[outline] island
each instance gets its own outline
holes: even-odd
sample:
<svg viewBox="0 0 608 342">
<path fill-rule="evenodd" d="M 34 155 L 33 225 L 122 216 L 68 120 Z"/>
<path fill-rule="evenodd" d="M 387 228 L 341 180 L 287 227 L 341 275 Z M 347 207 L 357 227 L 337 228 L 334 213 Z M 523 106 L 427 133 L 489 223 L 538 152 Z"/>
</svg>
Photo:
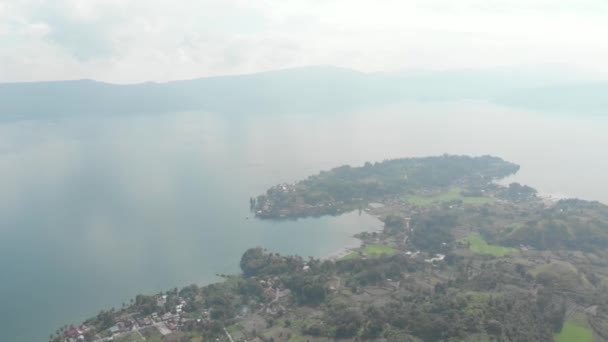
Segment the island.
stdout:
<svg viewBox="0 0 608 342">
<path fill-rule="evenodd" d="M 223 282 L 202 286 L 192 285 L 148 295 L 140 295 L 119 309 L 106 310 L 76 326 L 64 326 L 49 337 L 49 341 L 154 341 L 196 342 L 207 341 L 290 341 L 294 342 L 355 341 L 469 342 L 486 341 L 538 341 L 577 342 L 608 341 L 608 205 L 577 199 L 554 199 L 541 196 L 531 187 L 515 183 L 503 184 L 496 182 L 517 172 L 520 166 L 492 156 L 444 156 L 390 160 L 358 167 L 342 166 L 299 181 L 277 185 L 262 195 L 250 199 L 251 208 L 259 219 L 296 219 L 310 216 L 335 215 L 356 210 L 378 217 L 383 223 L 383 231 L 358 234 L 362 245 L 337 258 L 321 259 L 280 255 L 256 246 L 244 252 L 240 264 L 242 275 L 223 275 Z"/>
</svg>

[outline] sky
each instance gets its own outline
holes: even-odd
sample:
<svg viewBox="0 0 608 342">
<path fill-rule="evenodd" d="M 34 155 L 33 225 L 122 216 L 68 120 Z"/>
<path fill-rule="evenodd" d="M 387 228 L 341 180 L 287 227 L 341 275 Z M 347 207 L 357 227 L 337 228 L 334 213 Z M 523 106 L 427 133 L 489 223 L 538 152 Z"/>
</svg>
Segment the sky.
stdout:
<svg viewBox="0 0 608 342">
<path fill-rule="evenodd" d="M 0 0 L 0 82 L 32 81 L 87 78 L 116 83 L 163 81 L 220 75 L 248 73 L 309 65 L 332 65 L 370 72 L 390 72 L 414 69 L 435 70 L 554 64 L 567 65 L 595 73 L 608 73 L 608 1 L 602 0 L 254 0 Z"/>
</svg>

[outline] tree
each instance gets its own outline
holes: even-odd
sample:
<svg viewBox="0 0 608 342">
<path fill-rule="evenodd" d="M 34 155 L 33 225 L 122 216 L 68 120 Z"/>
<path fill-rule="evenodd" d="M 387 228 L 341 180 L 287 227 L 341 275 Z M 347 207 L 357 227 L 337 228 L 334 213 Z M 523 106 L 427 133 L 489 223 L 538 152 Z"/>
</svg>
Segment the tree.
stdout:
<svg viewBox="0 0 608 342">
<path fill-rule="evenodd" d="M 412 243 L 422 250 L 426 250 L 432 252 L 438 252 L 443 250 L 443 243 L 451 243 L 454 239 L 454 238 L 450 231 L 457 225 L 457 217 L 453 215 L 440 213 L 442 214 L 434 214 L 422 215 L 414 219 L 414 232 L 411 238 Z"/>
<path fill-rule="evenodd" d="M 393 235 L 403 231 L 406 225 L 406 223 L 405 219 L 399 216 L 393 215 L 389 215 L 385 218 L 384 223 L 384 232 L 389 235 Z"/>
</svg>

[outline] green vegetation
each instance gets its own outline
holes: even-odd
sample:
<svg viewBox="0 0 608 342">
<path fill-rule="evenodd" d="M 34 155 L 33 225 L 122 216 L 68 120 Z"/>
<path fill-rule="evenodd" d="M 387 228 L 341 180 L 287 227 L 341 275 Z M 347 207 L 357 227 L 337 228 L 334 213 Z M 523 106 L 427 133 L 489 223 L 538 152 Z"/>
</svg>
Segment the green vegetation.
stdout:
<svg viewBox="0 0 608 342">
<path fill-rule="evenodd" d="M 525 227 L 525 224 L 523 223 L 514 223 L 509 226 L 513 231 L 515 231 Z"/>
<path fill-rule="evenodd" d="M 497 245 L 491 245 L 486 242 L 480 234 L 474 233 L 461 240 L 470 244 L 470 250 L 476 253 L 492 255 L 498 257 L 502 257 L 507 255 L 513 253 L 517 252 L 517 249 L 509 247 L 505 247 Z"/>
<path fill-rule="evenodd" d="M 548 203 L 537 198 L 532 188 L 517 184 L 502 187 L 477 174 L 479 165 L 493 165 L 504 172 L 505 165 L 493 159 L 479 160 L 445 156 L 428 159 L 391 161 L 357 168 L 342 167 L 310 178 L 306 181 L 273 189 L 262 202 L 272 215 L 283 213 L 287 216 L 305 214 L 310 211 L 292 211 L 313 198 L 324 205 L 334 202 L 333 213 L 374 198 L 378 204 L 364 209 L 384 221 L 384 230 L 357 234 L 363 246 L 337 261 L 279 255 L 259 247 L 246 250 L 240 261 L 241 275 L 223 276 L 223 282 L 202 287 L 193 285 L 151 296 L 139 295 L 121 310 L 102 311 L 84 324 L 90 327 L 84 342 L 92 342 L 95 335 L 110 336 L 110 327 L 123 326 L 114 340 L 128 342 L 141 340 L 129 329 L 142 320 L 163 320 L 174 331 L 161 339 L 168 342 L 226 341 L 225 328 L 236 341 L 247 340 L 313 342 L 333 340 L 362 341 L 385 340 L 389 342 L 542 341 L 591 341 L 592 335 L 608 337 L 608 267 L 608 207 L 596 202 L 570 200 Z M 363 197 L 349 202 L 348 198 L 362 189 L 381 189 L 392 181 L 402 190 L 365 193 Z M 139 329 L 147 340 L 161 342 L 156 328 Z M 49 338 L 54 342 L 60 341 L 65 328 Z M 435 170 L 440 166 L 449 166 L 450 174 Z M 252 207 L 260 205 L 259 198 L 250 200 Z M 415 174 L 418 168 L 430 174 Z M 502 172 L 487 170 L 489 176 Z M 466 172 L 475 172 L 478 176 L 470 177 Z M 441 189 L 452 189 L 440 194 Z"/>
<path fill-rule="evenodd" d="M 126 335 L 119 338 L 115 339 L 116 342 L 141 342 L 146 341 L 140 333 L 136 332 L 131 332 Z"/>
<path fill-rule="evenodd" d="M 288 341 L 289 342 L 306 342 L 307 340 L 303 336 L 295 334 L 294 333 Z"/>
<path fill-rule="evenodd" d="M 557 342 L 592 342 L 592 331 L 591 329 L 580 324 L 572 321 L 566 321 L 563 327 L 561 332 L 555 336 L 554 341 Z"/>
<path fill-rule="evenodd" d="M 510 183 L 509 186 L 501 190 L 497 195 L 502 198 L 515 202 L 523 202 L 535 199 L 536 197 L 537 191 L 533 188 L 526 185 L 522 185 L 518 183 Z"/>
<path fill-rule="evenodd" d="M 608 247 L 608 207 L 600 203 L 571 199 L 561 200 L 549 208 L 545 209 L 541 216 L 537 214 L 527 220 L 520 228 L 506 230 L 496 235 L 494 241 L 502 245 L 517 246 L 521 244 L 528 245 L 538 249 L 550 250 L 569 249 L 591 252 L 600 250 Z"/>
<path fill-rule="evenodd" d="M 347 254 L 339 260 L 350 260 L 355 259 L 360 257 L 360 253 L 357 251 Z"/>
<path fill-rule="evenodd" d="M 412 226 L 414 227 L 414 231 L 411 237 L 411 242 L 419 249 L 435 253 L 444 251 L 448 244 L 449 244 L 455 239 L 452 233 L 452 229 L 459 224 L 459 217 L 453 214 L 440 212 L 441 213 L 422 214 L 412 219 Z"/>
<path fill-rule="evenodd" d="M 417 206 L 427 206 L 435 204 L 453 202 L 460 202 L 464 204 L 476 205 L 480 205 L 494 202 L 496 200 L 492 197 L 472 196 L 464 196 L 461 188 L 457 187 L 452 187 L 449 191 L 441 193 L 435 195 L 425 196 L 410 196 L 405 199 L 410 203 Z"/>
<path fill-rule="evenodd" d="M 156 327 L 150 327 L 139 330 L 140 334 L 144 337 L 146 342 L 163 342 L 163 337 L 160 333 Z M 134 338 L 138 338 L 141 336 L 137 336 Z M 140 340 L 135 340 L 138 341 Z"/>
<path fill-rule="evenodd" d="M 164 342 L 163 339 L 162 335 L 160 336 L 154 336 L 150 338 L 147 337 L 145 341 L 148 342 Z M 202 342 L 202 340 L 201 340 L 197 342 Z M 193 339 L 192 341 L 194 341 Z"/>
<path fill-rule="evenodd" d="M 386 245 L 373 243 L 364 245 L 364 246 L 344 256 L 339 260 L 351 260 L 360 258 L 363 256 L 377 257 L 384 256 L 391 256 L 397 254 L 397 249 L 391 246 L 387 240 Z"/>
<path fill-rule="evenodd" d="M 368 245 L 364 246 L 363 251 L 366 254 L 370 256 L 390 255 L 394 255 L 397 251 L 395 249 L 387 246 L 376 244 L 370 244 L 372 245 Z"/>
<path fill-rule="evenodd" d="M 395 159 L 372 164 L 368 162 L 362 167 L 341 166 L 292 184 L 281 184 L 271 188 L 263 195 L 250 199 L 250 206 L 259 218 L 278 218 L 314 216 L 339 214 L 360 208 L 367 203 L 381 201 L 387 196 L 405 197 L 414 195 L 411 200 L 422 205 L 445 200 L 458 200 L 464 203 L 477 204 L 490 203 L 493 199 L 480 196 L 483 188 L 487 188 L 490 181 L 503 178 L 518 171 L 519 166 L 491 156 L 475 157 L 443 155 L 436 157 Z M 444 189 L 453 189 L 447 193 L 434 198 L 416 197 L 420 193 L 438 193 Z M 463 192 L 457 186 L 480 190 Z"/>
</svg>

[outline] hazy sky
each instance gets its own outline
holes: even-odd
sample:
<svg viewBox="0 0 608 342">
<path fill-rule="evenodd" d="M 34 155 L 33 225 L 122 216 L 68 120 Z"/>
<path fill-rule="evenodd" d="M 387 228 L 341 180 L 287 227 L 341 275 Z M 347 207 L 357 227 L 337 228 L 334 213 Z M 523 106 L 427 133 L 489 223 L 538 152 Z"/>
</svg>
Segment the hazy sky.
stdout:
<svg viewBox="0 0 608 342">
<path fill-rule="evenodd" d="M 60 79 L 89 78 L 115 82 L 161 81 L 224 74 L 234 74 L 305 65 L 331 64 L 366 71 L 391 71 L 415 68 L 436 69 L 459 68 L 481 68 L 510 65 L 567 64 L 598 72 L 608 72 L 608 0 L 602 0 L 304 0 L 0 0 L 0 82 Z"/>
</svg>

